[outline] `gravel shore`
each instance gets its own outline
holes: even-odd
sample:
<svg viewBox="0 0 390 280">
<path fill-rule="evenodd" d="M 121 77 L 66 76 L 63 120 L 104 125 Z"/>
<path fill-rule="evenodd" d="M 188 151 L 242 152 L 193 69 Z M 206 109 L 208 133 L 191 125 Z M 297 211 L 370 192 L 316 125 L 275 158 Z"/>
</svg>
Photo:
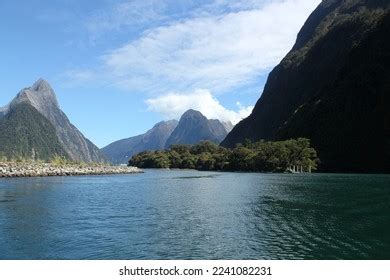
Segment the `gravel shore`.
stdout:
<svg viewBox="0 0 390 280">
<path fill-rule="evenodd" d="M 56 166 L 52 164 L 48 163 L 10 163 L 0 163 L 0 177 L 34 177 L 57 176 L 69 176 L 92 175 L 126 174 L 140 173 L 144 172 L 142 170 L 136 167 L 119 166 L 93 165 L 80 165 L 72 164 L 61 166 Z"/>
</svg>

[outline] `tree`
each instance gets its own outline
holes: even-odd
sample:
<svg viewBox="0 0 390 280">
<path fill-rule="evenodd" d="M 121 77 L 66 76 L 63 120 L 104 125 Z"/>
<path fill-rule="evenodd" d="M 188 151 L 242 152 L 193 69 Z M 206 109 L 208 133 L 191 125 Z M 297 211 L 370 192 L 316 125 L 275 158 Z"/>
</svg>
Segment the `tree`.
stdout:
<svg viewBox="0 0 390 280">
<path fill-rule="evenodd" d="M 310 140 L 303 138 L 272 142 L 261 141 L 254 143 L 248 140 L 243 145 L 239 144 L 232 150 L 221 147 L 209 141 L 204 141 L 192 146 L 186 145 L 172 145 L 170 149 L 165 151 L 152 151 L 140 153 L 132 157 L 128 164 L 137 166 L 141 168 L 178 168 L 187 169 L 210 170 L 248 171 L 269 172 L 284 172 L 290 169 L 299 170 L 310 172 L 316 169 L 318 161 L 317 154 L 310 144 Z"/>
</svg>

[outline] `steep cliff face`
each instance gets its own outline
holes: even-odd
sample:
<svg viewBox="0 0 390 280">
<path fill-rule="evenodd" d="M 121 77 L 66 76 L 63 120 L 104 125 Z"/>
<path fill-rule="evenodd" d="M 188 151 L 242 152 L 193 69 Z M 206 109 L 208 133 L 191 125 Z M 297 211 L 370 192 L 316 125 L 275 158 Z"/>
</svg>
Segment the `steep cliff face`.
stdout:
<svg viewBox="0 0 390 280">
<path fill-rule="evenodd" d="M 165 148 L 169 148 L 173 144 L 196 144 L 203 140 L 207 140 L 212 141 L 216 143 L 220 143 L 227 135 L 227 131 L 223 124 L 218 120 L 209 120 L 199 112 L 194 110 L 189 110 L 183 114 L 177 126 L 168 139 L 165 145 Z"/>
<path fill-rule="evenodd" d="M 167 140 L 173 131 L 176 127 L 178 123 L 176 120 L 172 120 L 168 121 L 164 121 L 157 124 L 154 127 L 144 134 L 117 141 L 103 148 L 102 151 L 111 162 L 116 164 L 127 163 L 130 158 L 135 154 L 139 153 L 143 151 L 152 150 L 160 150 L 164 149 L 165 144 Z"/>
<path fill-rule="evenodd" d="M 44 80 L 40 79 L 34 85 L 19 92 L 10 104 L 2 109 L 5 116 L 10 111 L 22 104 L 28 104 L 34 108 L 53 125 L 58 139 L 66 153 L 72 160 L 88 162 L 97 162 L 104 161 L 105 159 L 101 152 L 94 144 L 84 137 L 82 133 L 73 125 L 70 122 L 66 115 L 61 111 L 54 91 L 48 83 Z"/>
<path fill-rule="evenodd" d="M 390 2 L 382 0 L 334 0 L 322 2 L 309 18 L 300 32 L 295 45 L 292 50 L 270 74 L 263 93 L 251 115 L 236 126 L 221 144 L 230 147 L 247 139 L 255 140 L 264 139 L 285 139 L 299 137 L 306 137 L 311 139 L 322 161 L 321 168 L 325 171 L 390 172 L 389 159 L 389 118 L 390 70 L 388 66 L 390 62 Z"/>
<path fill-rule="evenodd" d="M 231 121 L 224 121 L 222 122 L 221 122 L 224 127 L 228 133 L 232 131 L 231 130 L 235 127 L 234 126 Z"/>
</svg>

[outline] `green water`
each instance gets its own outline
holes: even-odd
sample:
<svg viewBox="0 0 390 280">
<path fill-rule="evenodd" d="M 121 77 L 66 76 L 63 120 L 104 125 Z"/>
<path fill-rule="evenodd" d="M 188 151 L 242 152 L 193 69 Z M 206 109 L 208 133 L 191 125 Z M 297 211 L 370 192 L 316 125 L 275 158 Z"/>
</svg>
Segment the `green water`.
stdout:
<svg viewBox="0 0 390 280">
<path fill-rule="evenodd" d="M 390 259 L 390 175 L 347 175 L 315 174 L 307 175 L 226 173 L 208 172 L 147 170 L 145 174 L 116 176 L 38 178 L 0 179 L 0 259 Z"/>
</svg>

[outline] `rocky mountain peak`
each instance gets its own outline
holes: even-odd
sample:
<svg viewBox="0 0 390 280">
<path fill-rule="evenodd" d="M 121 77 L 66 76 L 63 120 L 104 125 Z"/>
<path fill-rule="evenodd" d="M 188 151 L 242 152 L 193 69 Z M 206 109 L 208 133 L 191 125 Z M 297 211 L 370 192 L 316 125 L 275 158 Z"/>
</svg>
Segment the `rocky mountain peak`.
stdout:
<svg viewBox="0 0 390 280">
<path fill-rule="evenodd" d="M 48 90 L 53 91 L 49 83 L 45 80 L 41 78 L 35 82 L 31 88 L 32 90 L 37 91 L 44 91 Z"/>
<path fill-rule="evenodd" d="M 173 127 L 172 126 L 176 127 L 178 123 L 178 121 L 176 120 L 170 120 L 166 121 L 162 121 L 154 125 L 153 128 L 154 129 L 169 127 Z"/>
<path fill-rule="evenodd" d="M 51 123 L 55 130 L 56 135 L 60 144 L 70 158 L 71 159 L 76 161 L 93 162 L 100 162 L 106 160 L 97 147 L 82 134 L 75 126 L 71 124 L 65 113 L 60 109 L 59 104 L 54 91 L 48 82 L 43 79 L 39 79 L 30 87 L 25 88 L 21 90 L 8 106 L 0 109 L 0 118 L 17 108 L 20 108 L 19 104 L 24 108 L 30 106 L 34 108 Z"/>
<path fill-rule="evenodd" d="M 47 117 L 48 114 L 54 109 L 60 108 L 54 91 L 48 82 L 42 79 L 37 80 L 32 86 L 24 89 L 19 92 L 15 98 L 11 103 L 10 107 L 17 105 L 21 103 L 28 103 L 34 107 L 40 112 Z"/>
<path fill-rule="evenodd" d="M 187 110 L 182 116 L 181 119 L 192 118 L 205 118 L 205 116 L 203 116 L 201 112 L 191 109 Z"/>
<path fill-rule="evenodd" d="M 165 145 L 165 148 L 169 148 L 173 144 L 196 144 L 203 140 L 207 140 L 212 141 L 216 143 L 220 143 L 225 137 L 227 133 L 226 129 L 219 120 L 210 120 L 205 117 L 201 112 L 191 109 L 183 114 L 177 126 L 168 139 Z"/>
</svg>

